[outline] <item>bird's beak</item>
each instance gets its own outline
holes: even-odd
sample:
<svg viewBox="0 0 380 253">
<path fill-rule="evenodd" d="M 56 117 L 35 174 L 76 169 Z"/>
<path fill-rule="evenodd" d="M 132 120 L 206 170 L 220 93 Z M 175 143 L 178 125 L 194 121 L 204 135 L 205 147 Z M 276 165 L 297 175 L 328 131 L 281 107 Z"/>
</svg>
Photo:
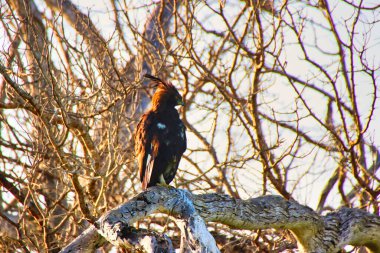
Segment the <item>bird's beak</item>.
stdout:
<svg viewBox="0 0 380 253">
<path fill-rule="evenodd" d="M 177 105 L 185 106 L 183 105 L 185 105 L 183 100 L 182 99 L 178 99 L 177 101 Z"/>
</svg>

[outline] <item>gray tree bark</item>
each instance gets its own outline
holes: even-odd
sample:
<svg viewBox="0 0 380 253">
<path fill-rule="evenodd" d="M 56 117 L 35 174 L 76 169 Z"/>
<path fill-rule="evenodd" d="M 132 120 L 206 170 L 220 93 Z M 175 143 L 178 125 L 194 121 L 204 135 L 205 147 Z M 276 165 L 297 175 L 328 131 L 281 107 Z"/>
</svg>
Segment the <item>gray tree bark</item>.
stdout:
<svg viewBox="0 0 380 253">
<path fill-rule="evenodd" d="M 138 247 L 148 252 L 156 252 L 158 248 L 164 249 L 164 252 L 174 252 L 169 238 L 142 230 L 132 229 L 131 224 L 153 213 L 166 213 L 177 219 L 182 232 L 181 252 L 219 252 L 214 239 L 207 230 L 205 221 L 218 222 L 237 229 L 288 229 L 295 235 L 301 252 L 313 252 L 318 253 L 337 252 L 347 245 L 364 246 L 371 252 L 380 252 L 380 217 L 362 210 L 353 208 L 342 208 L 325 216 L 321 216 L 310 208 L 302 205 L 293 200 L 286 200 L 278 196 L 264 196 L 245 200 L 235 199 L 227 195 L 211 194 L 194 195 L 185 190 L 165 187 L 152 187 L 136 196 L 130 200 L 102 216 L 94 225 L 89 228 L 60 252 L 77 252 L 86 248 L 94 250 L 102 238 L 98 234 L 102 235 L 104 239 L 116 246 L 129 248 Z"/>
</svg>

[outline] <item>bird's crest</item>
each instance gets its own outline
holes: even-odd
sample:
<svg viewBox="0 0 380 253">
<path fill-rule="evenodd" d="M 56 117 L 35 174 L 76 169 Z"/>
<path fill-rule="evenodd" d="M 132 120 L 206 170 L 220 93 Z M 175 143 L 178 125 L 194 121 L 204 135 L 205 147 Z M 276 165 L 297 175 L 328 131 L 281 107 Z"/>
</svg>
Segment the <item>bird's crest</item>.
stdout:
<svg viewBox="0 0 380 253">
<path fill-rule="evenodd" d="M 146 74 L 143 76 L 151 80 L 158 86 L 162 85 L 163 86 L 167 88 L 176 89 L 173 84 L 169 83 L 171 82 L 166 82 L 159 78 L 151 75 L 150 74 Z"/>
</svg>

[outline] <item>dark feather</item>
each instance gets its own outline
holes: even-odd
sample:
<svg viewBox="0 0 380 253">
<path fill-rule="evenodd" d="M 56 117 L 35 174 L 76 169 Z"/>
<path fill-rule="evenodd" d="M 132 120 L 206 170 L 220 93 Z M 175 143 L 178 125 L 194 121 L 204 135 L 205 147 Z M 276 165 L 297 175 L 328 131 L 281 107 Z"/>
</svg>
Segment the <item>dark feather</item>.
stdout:
<svg viewBox="0 0 380 253">
<path fill-rule="evenodd" d="M 164 83 L 162 80 L 156 77 L 149 74 L 145 74 L 144 77 L 145 77 L 152 80 L 157 82 L 161 82 Z"/>
</svg>

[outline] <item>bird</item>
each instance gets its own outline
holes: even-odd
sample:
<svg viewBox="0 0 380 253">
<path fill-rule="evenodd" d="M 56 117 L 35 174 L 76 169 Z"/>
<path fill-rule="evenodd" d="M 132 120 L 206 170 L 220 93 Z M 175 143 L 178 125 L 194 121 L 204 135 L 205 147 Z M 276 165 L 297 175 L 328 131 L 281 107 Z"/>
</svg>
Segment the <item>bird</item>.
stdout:
<svg viewBox="0 0 380 253">
<path fill-rule="evenodd" d="M 134 136 L 135 146 L 135 154 L 137 158 L 140 179 L 143 190 L 155 185 L 168 186 L 175 176 L 179 165 L 180 160 L 187 147 L 186 130 L 184 123 L 180 119 L 176 106 L 179 105 L 185 106 L 182 97 L 172 83 L 164 81 L 159 78 L 146 73 L 144 77 L 148 78 L 155 84 L 157 88 L 152 98 L 151 104 L 151 108 L 143 114 L 136 128 Z"/>
</svg>

